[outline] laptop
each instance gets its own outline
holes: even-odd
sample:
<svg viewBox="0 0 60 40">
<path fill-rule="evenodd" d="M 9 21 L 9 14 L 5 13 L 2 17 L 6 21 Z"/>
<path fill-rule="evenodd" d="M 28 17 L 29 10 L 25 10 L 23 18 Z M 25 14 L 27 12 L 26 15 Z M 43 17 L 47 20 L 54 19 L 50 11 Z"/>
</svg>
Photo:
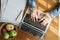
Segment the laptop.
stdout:
<svg viewBox="0 0 60 40">
<path fill-rule="evenodd" d="M 45 26 L 40 23 L 36 21 L 37 22 L 33 22 L 33 21 L 29 19 L 29 14 L 27 13 L 23 19 L 23 21 L 19 24 L 19 28 L 24 31 L 34 36 L 37 36 L 41 39 L 43 39 L 45 32 L 48 26 L 48 22 Z"/>
</svg>

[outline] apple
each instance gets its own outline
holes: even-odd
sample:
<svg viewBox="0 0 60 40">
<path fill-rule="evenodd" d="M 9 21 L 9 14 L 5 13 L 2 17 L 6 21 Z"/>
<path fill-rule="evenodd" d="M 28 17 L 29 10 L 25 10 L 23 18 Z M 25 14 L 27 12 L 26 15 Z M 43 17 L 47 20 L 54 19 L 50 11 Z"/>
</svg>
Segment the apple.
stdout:
<svg viewBox="0 0 60 40">
<path fill-rule="evenodd" d="M 11 30 L 9 33 L 10 37 L 14 36 L 18 35 L 17 34 L 16 30 Z"/>
<path fill-rule="evenodd" d="M 7 32 L 8 31 L 4 28 L 0 31 L 3 33 Z"/>
<path fill-rule="evenodd" d="M 6 31 L 3 35 L 4 39 L 8 39 L 9 37 L 9 35 Z"/>
<path fill-rule="evenodd" d="M 14 29 L 14 25 L 10 24 L 9 23 L 6 27 L 7 31 L 10 31 Z"/>
</svg>

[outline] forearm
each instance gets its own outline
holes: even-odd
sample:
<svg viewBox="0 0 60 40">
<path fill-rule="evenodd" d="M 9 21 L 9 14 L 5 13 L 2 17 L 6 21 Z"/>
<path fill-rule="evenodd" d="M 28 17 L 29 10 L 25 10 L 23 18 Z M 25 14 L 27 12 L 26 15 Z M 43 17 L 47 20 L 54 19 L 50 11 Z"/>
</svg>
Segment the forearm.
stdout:
<svg viewBox="0 0 60 40">
<path fill-rule="evenodd" d="M 60 14 L 60 4 L 58 4 L 55 8 L 54 10 L 50 11 L 49 12 L 49 13 L 51 16 L 53 18 L 59 14 Z"/>
<path fill-rule="evenodd" d="M 36 1 L 34 0 L 27 0 L 27 2 L 29 6 L 29 8 L 36 8 Z"/>
</svg>

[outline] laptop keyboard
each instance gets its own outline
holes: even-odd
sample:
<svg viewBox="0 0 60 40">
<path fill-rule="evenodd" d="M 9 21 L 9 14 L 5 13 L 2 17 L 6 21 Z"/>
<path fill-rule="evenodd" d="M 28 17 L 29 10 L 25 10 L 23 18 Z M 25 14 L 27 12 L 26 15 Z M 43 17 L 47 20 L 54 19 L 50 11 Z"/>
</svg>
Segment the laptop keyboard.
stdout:
<svg viewBox="0 0 60 40">
<path fill-rule="evenodd" d="M 29 19 L 29 15 L 28 13 L 24 19 L 24 23 L 25 22 L 36 27 L 36 28 L 40 29 L 44 31 L 46 30 L 46 27 L 48 23 L 44 26 L 45 25 L 43 25 L 38 22 L 33 22 L 33 21 Z"/>
<path fill-rule="evenodd" d="M 44 33 L 48 24 L 48 22 L 45 26 L 36 21 L 37 22 L 33 22 L 33 21 L 29 19 L 29 14 L 26 14 L 26 15 L 23 21 L 20 25 L 21 25 L 20 29 L 31 34 L 35 36 L 39 36 L 41 39 L 43 37 L 45 33 Z"/>
</svg>

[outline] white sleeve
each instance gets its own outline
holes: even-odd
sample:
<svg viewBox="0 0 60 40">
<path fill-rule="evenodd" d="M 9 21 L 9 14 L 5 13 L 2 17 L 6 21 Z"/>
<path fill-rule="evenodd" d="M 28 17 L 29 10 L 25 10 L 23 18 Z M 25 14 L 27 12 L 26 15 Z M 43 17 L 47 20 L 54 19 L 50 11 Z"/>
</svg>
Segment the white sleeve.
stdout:
<svg viewBox="0 0 60 40">
<path fill-rule="evenodd" d="M 59 0 L 59 4 L 60 2 L 60 0 Z"/>
</svg>

